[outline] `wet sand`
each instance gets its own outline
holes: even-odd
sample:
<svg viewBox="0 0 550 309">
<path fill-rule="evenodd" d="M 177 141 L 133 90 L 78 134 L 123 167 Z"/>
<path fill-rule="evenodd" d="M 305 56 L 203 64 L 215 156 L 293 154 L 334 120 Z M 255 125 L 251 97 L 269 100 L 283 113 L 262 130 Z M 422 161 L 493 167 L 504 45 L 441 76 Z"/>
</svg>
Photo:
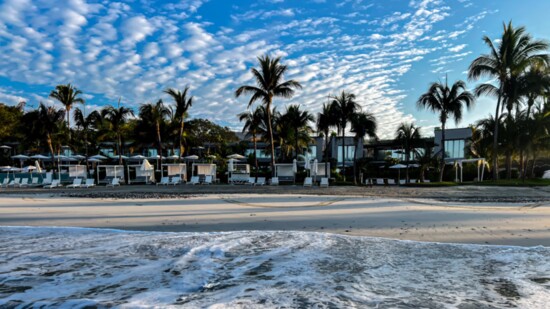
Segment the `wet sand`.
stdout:
<svg viewBox="0 0 550 309">
<path fill-rule="evenodd" d="M 263 192 L 259 194 L 225 193 L 189 195 L 185 198 L 143 199 L 127 198 L 100 198 L 100 192 L 125 192 L 131 186 L 120 190 L 114 189 L 48 191 L 38 190 L 21 194 L 16 191 L 0 195 L 0 226 L 66 226 L 108 228 L 130 230 L 178 232 L 215 232 L 249 230 L 287 230 L 318 231 L 351 235 L 372 236 L 406 240 L 438 242 L 528 246 L 550 246 L 550 195 L 547 188 L 516 188 L 472 187 L 465 189 L 440 190 L 411 188 L 392 189 L 378 196 L 353 195 L 355 189 L 345 190 L 336 187 L 326 190 L 317 188 L 309 189 L 310 194 L 281 194 L 277 192 Z M 94 197 L 65 197 L 67 193 L 74 194 L 98 194 Z M 324 195 L 341 189 L 341 194 Z M 516 198 L 515 202 L 506 202 L 506 198 Z M 156 193 L 171 189 L 157 188 Z M 412 194 L 419 189 L 423 194 Z M 254 192 L 254 188 L 247 188 L 248 192 Z M 360 188 L 369 194 L 368 188 Z M 235 186 L 233 191 L 242 190 Z M 263 190 L 280 190 L 268 188 Z"/>
</svg>

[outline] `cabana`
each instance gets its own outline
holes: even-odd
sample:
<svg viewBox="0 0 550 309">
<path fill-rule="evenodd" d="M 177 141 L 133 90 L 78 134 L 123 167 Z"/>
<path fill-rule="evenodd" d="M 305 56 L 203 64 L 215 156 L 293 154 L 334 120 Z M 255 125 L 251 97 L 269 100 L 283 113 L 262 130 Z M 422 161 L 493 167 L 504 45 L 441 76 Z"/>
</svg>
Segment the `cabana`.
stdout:
<svg viewBox="0 0 550 309">
<path fill-rule="evenodd" d="M 228 169 L 229 173 L 229 177 L 228 179 L 230 184 L 242 184 L 247 183 L 250 177 L 250 165 L 248 164 L 242 164 L 234 163 L 234 159 L 230 159 L 229 167 Z"/>
<path fill-rule="evenodd" d="M 162 170 L 163 168 L 162 175 L 165 176 L 171 177 L 174 176 L 180 176 L 182 181 L 186 182 L 187 180 L 187 167 L 185 163 L 175 163 L 171 164 L 162 164 Z"/>
<path fill-rule="evenodd" d="M 212 181 L 216 183 L 216 164 L 200 163 L 193 163 L 192 168 L 192 176 L 199 176 L 200 181 L 203 182 L 206 175 L 207 176 L 212 176 Z"/>
<path fill-rule="evenodd" d="M 127 175 L 128 183 L 144 183 L 148 184 L 155 181 L 154 166 L 149 163 L 146 159 L 143 159 L 142 163 L 140 164 L 127 165 Z"/>
<path fill-rule="evenodd" d="M 279 182 L 294 182 L 295 180 L 296 164 L 292 163 L 276 163 L 275 166 L 275 177 L 278 177 Z"/>
<path fill-rule="evenodd" d="M 476 163 L 477 167 L 477 177 L 475 181 L 482 182 L 484 177 L 485 166 L 487 165 L 487 161 L 483 158 L 476 158 L 472 159 L 445 159 L 447 165 L 453 165 L 455 168 L 455 182 L 463 182 L 463 164 L 468 163 Z"/>
<path fill-rule="evenodd" d="M 96 170 L 96 175 L 97 183 L 110 183 L 112 179 L 113 178 L 125 179 L 124 172 L 124 166 L 122 165 L 97 165 Z M 101 170 L 105 172 L 105 178 L 100 179 L 100 174 Z"/>
<path fill-rule="evenodd" d="M 87 178 L 87 167 L 84 165 L 68 165 L 69 178 Z"/>
</svg>

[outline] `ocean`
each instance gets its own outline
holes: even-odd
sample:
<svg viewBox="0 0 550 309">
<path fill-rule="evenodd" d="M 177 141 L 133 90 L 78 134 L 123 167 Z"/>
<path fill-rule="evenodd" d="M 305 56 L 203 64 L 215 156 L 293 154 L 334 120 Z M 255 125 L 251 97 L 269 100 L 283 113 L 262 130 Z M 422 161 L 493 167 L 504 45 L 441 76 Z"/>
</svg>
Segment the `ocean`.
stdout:
<svg viewBox="0 0 550 309">
<path fill-rule="evenodd" d="M 110 307 L 133 308 L 417 308 L 546 308 L 550 302 L 550 247 L 520 247 L 450 244 L 408 241 L 307 232 L 277 231 L 248 231 L 217 233 L 181 233 L 137 232 L 101 229 L 34 227 L 0 227 L 0 308 L 103 308 Z"/>
</svg>

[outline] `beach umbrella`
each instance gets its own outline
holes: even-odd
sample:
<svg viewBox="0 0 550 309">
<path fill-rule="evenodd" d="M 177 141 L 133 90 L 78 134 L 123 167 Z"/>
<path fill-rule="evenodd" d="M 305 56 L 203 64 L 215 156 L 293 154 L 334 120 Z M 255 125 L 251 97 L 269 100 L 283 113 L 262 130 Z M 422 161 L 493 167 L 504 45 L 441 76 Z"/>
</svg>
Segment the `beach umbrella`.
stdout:
<svg viewBox="0 0 550 309">
<path fill-rule="evenodd" d="M 298 170 L 297 169 L 297 162 L 295 158 L 293 161 L 293 163 L 292 170 L 294 174 L 296 174 Z"/>
<path fill-rule="evenodd" d="M 99 154 L 89 157 L 89 159 L 93 159 L 104 160 L 108 159 L 108 158 L 102 155 Z"/>
<path fill-rule="evenodd" d="M 314 159 L 313 164 L 311 168 L 311 173 L 316 176 L 318 172 L 318 160 L 316 159 Z"/>
<path fill-rule="evenodd" d="M 25 172 L 31 172 L 37 169 L 35 166 L 31 165 L 24 167 L 23 170 Z"/>
<path fill-rule="evenodd" d="M 32 159 L 45 160 L 52 158 L 50 157 L 39 154 L 35 155 L 29 157 Z"/>
<path fill-rule="evenodd" d="M 230 159 L 234 159 L 241 160 L 246 158 L 245 156 L 238 154 L 233 154 L 231 155 L 230 155 L 226 158 Z"/>
<path fill-rule="evenodd" d="M 200 158 L 196 155 L 190 155 L 185 157 L 184 158 L 184 159 L 189 160 L 197 160 Z"/>
<path fill-rule="evenodd" d="M 13 159 L 26 160 L 30 158 L 31 157 L 21 154 L 17 154 L 19 155 L 15 155 L 11 157 Z"/>
<path fill-rule="evenodd" d="M 146 157 L 142 155 L 133 155 L 135 156 L 131 156 L 130 159 L 135 160 L 142 160 L 146 159 Z"/>
<path fill-rule="evenodd" d="M 90 158 L 89 157 L 88 162 L 101 162 L 102 160 L 95 158 Z"/>
<path fill-rule="evenodd" d="M 1 147 L 0 145 L 0 149 L 11 149 L 12 147 L 6 145 L 2 145 Z"/>
<path fill-rule="evenodd" d="M 87 158 L 86 157 L 82 155 L 74 155 L 70 157 L 76 159 L 78 160 L 82 160 Z"/>
<path fill-rule="evenodd" d="M 393 169 L 398 169 L 398 184 L 400 181 L 400 170 L 404 168 L 407 168 L 407 165 L 399 164 L 395 164 L 397 165 L 393 165 L 388 168 Z"/>
<path fill-rule="evenodd" d="M 168 156 L 168 159 L 177 160 L 180 158 L 179 156 L 174 154 L 175 155 Z"/>
<path fill-rule="evenodd" d="M 158 160 L 162 157 L 160 155 L 157 155 L 153 156 L 147 157 L 147 159 L 152 160 Z M 163 156 L 162 159 L 166 159 L 167 158 Z"/>
</svg>

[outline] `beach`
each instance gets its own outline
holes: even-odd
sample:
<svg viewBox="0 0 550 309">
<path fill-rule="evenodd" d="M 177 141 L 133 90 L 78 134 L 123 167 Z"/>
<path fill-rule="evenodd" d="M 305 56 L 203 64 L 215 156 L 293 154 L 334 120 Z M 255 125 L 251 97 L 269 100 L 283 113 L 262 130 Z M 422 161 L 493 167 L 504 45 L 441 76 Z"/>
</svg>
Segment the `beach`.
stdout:
<svg viewBox="0 0 550 309">
<path fill-rule="evenodd" d="M 526 246 L 550 246 L 550 194 L 546 188 L 459 187 L 451 188 L 382 188 L 332 187 L 328 189 L 304 189 L 299 187 L 255 188 L 236 186 L 183 186 L 174 188 L 147 186 L 138 189 L 128 186 L 120 189 L 62 190 L 35 190 L 25 194 L 15 191 L 0 195 L 0 226 L 51 226 L 104 228 L 139 231 L 184 232 L 220 232 L 249 230 L 325 232 L 347 235 L 379 237 L 395 239 L 434 242 Z"/>
</svg>

